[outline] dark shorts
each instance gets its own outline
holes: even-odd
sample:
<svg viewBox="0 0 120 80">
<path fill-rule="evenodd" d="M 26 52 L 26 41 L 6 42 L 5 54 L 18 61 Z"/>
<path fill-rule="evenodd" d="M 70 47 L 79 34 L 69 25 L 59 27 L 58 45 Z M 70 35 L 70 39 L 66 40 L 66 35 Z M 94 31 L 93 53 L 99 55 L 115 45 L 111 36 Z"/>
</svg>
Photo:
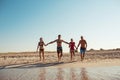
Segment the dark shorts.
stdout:
<svg viewBox="0 0 120 80">
<path fill-rule="evenodd" d="M 45 50 L 43 49 L 38 50 L 41 52 L 42 52 Z"/>
<path fill-rule="evenodd" d="M 80 53 L 83 54 L 85 54 L 86 48 L 82 48 L 81 46 L 80 51 Z"/>
<path fill-rule="evenodd" d="M 57 53 L 62 53 L 62 47 L 57 47 Z"/>
</svg>

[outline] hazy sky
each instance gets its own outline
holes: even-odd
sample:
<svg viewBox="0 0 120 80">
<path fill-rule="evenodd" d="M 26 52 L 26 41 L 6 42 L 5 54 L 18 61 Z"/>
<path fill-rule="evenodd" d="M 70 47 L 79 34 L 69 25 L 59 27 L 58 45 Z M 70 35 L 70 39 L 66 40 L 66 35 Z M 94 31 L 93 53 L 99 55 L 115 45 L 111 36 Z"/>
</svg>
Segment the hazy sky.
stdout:
<svg viewBox="0 0 120 80">
<path fill-rule="evenodd" d="M 98 49 L 102 48 L 104 49 L 119 48 L 120 46 L 120 0 L 0 0 L 0 52 L 8 52 L 31 51 L 35 51 L 40 37 L 44 37 L 43 38 L 46 44 L 47 43 L 56 39 L 58 34 L 61 34 L 63 39 L 68 42 L 70 41 L 70 38 L 73 38 L 77 45 L 81 35 L 83 35 L 86 40 L 88 44 L 88 49 Z M 45 49 L 47 51 L 56 51 L 56 43 L 46 46 Z M 63 50 L 66 52 L 70 51 L 69 50 L 68 45 L 63 43 Z"/>
</svg>

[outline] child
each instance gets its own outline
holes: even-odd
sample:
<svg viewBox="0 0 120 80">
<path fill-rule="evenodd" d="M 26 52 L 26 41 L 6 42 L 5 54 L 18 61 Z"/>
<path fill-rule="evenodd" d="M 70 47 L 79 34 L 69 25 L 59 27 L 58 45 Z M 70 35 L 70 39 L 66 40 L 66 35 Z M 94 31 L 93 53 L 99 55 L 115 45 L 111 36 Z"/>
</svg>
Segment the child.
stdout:
<svg viewBox="0 0 120 80">
<path fill-rule="evenodd" d="M 75 57 L 75 49 L 73 48 L 76 48 L 75 43 L 75 41 L 74 43 L 72 38 L 70 43 L 69 44 L 70 52 L 71 58 L 71 62 L 72 60 L 73 54 Z"/>
<path fill-rule="evenodd" d="M 43 63 L 45 59 L 44 56 L 44 46 L 46 46 L 42 38 L 41 36 L 40 41 L 39 43 L 38 41 L 37 52 L 39 48 L 39 52 L 40 62 L 41 60 L 41 54 L 42 52 L 43 61 Z"/>
</svg>

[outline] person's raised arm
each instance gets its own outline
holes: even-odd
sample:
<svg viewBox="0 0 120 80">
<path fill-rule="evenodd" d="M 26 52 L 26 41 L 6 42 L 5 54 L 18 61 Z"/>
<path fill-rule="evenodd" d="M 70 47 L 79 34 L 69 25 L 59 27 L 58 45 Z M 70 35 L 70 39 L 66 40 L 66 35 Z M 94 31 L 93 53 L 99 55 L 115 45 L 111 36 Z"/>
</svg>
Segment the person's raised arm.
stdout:
<svg viewBox="0 0 120 80">
<path fill-rule="evenodd" d="M 76 44 L 74 47 L 77 49 Z"/>
<path fill-rule="evenodd" d="M 63 40 L 61 41 L 67 44 L 68 44 L 70 43 Z"/>
<path fill-rule="evenodd" d="M 80 40 L 78 44 L 78 45 L 76 49 L 78 49 L 78 48 L 80 44 Z"/>
<path fill-rule="evenodd" d="M 46 45 L 43 41 L 43 45 L 46 46 L 47 44 Z"/>
<path fill-rule="evenodd" d="M 52 41 L 46 44 L 46 45 L 51 44 L 57 41 L 58 40 L 53 40 L 55 41 Z"/>
<path fill-rule="evenodd" d="M 75 51 L 75 52 L 79 52 L 78 51 L 76 44 L 74 47 L 76 48 Z"/>
</svg>

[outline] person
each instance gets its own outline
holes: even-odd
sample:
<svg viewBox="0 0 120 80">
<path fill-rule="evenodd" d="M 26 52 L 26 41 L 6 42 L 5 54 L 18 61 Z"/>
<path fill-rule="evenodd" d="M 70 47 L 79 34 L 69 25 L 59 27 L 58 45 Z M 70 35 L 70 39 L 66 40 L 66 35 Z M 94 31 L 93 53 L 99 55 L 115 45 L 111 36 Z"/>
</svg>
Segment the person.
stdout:
<svg viewBox="0 0 120 80">
<path fill-rule="evenodd" d="M 39 48 L 39 52 L 40 62 L 41 60 L 41 53 L 43 58 L 43 63 L 45 61 L 44 52 L 44 46 L 46 46 L 44 42 L 42 37 L 41 36 L 39 43 L 38 41 L 37 51 L 37 53 Z"/>
<path fill-rule="evenodd" d="M 77 50 L 80 45 L 80 51 L 81 61 L 85 60 L 84 59 L 85 53 L 87 46 L 87 44 L 86 39 L 85 41 L 82 35 L 81 38 L 81 39 L 78 44 L 77 48 Z"/>
<path fill-rule="evenodd" d="M 73 57 L 74 55 L 75 57 L 75 49 L 73 48 L 77 48 L 75 45 L 75 41 L 74 43 L 72 38 L 71 37 L 71 42 L 69 43 L 70 53 L 71 58 L 70 56 L 71 62 Z"/>
<path fill-rule="evenodd" d="M 69 44 L 69 43 L 61 39 L 61 35 L 58 35 L 58 39 L 55 40 L 48 43 L 48 44 L 46 45 L 51 44 L 55 42 L 57 43 L 57 50 L 58 62 L 60 61 L 62 56 L 63 56 L 62 43 L 63 42 L 67 44 Z"/>
</svg>

